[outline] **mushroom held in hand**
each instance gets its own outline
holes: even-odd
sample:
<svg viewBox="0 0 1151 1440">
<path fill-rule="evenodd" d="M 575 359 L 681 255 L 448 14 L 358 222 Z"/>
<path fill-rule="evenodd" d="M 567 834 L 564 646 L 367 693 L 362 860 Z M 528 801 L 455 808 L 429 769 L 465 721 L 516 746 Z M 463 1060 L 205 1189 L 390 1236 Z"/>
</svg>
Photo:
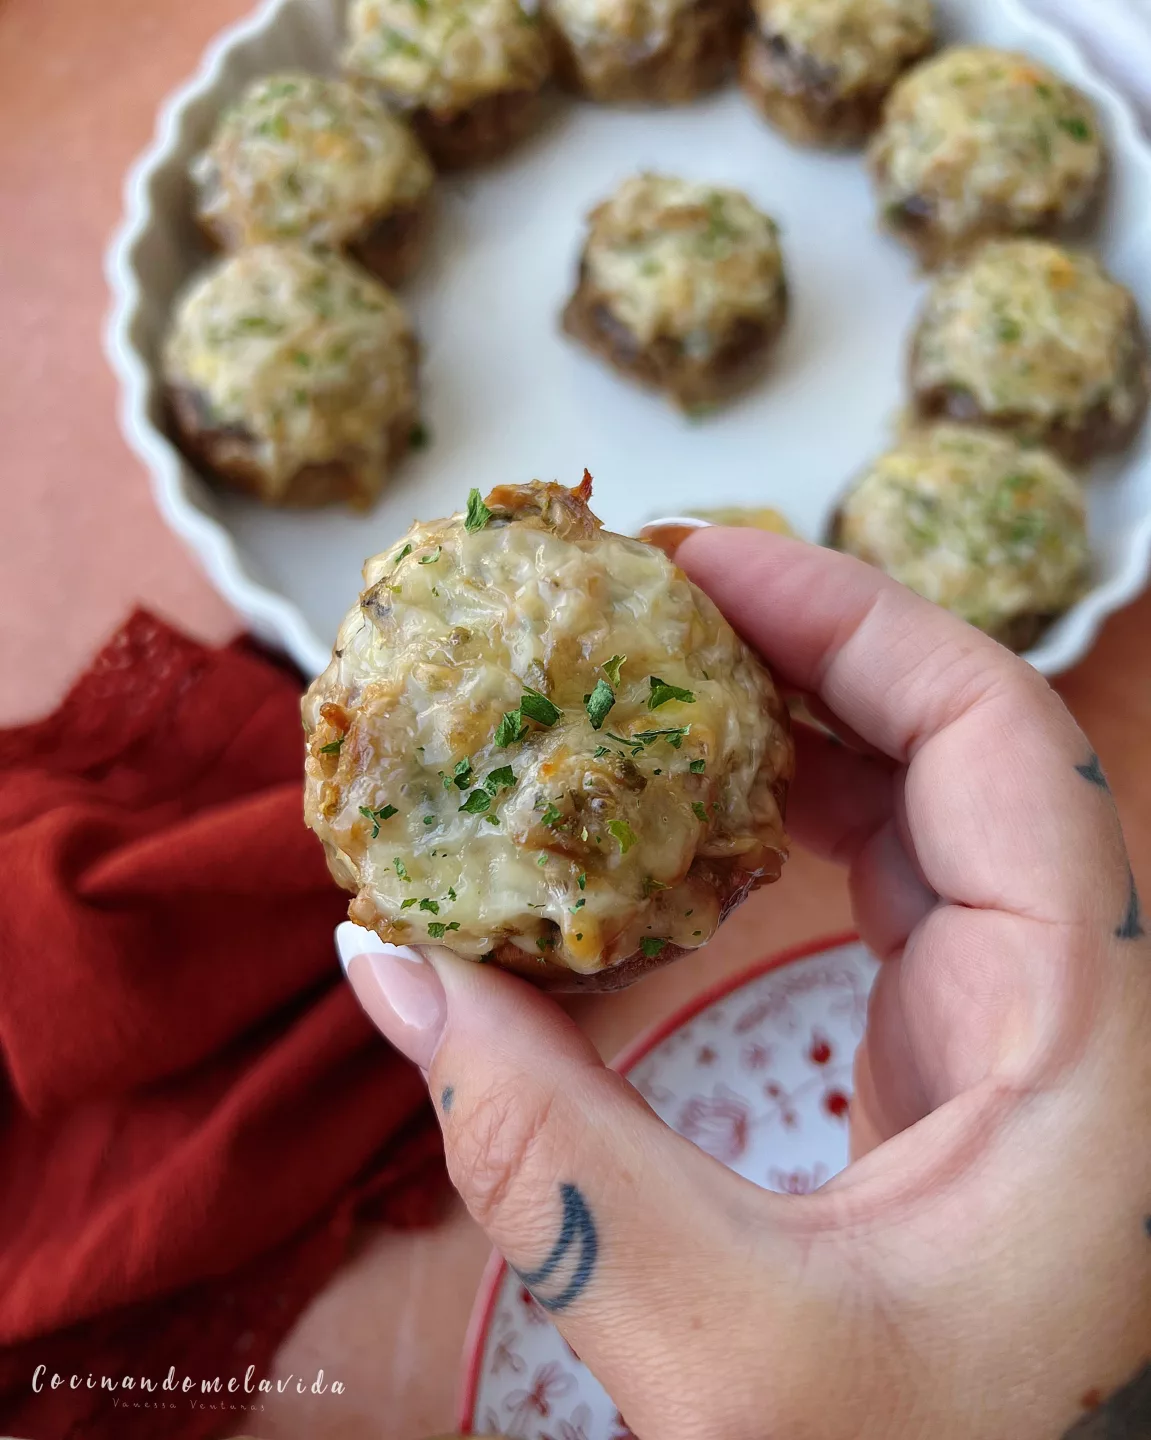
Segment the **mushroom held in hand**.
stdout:
<svg viewBox="0 0 1151 1440">
<path fill-rule="evenodd" d="M 405 312 L 392 293 L 359 268 L 335 255 L 286 245 L 262 245 L 230 256 L 196 277 L 178 302 L 165 340 L 163 366 L 173 424 L 182 448 L 217 478 L 275 506 L 315 506 L 341 500 L 360 510 L 378 496 L 392 465 L 408 447 L 417 419 L 416 379 L 417 345 Z"/>
<path fill-rule="evenodd" d="M 348 916 L 393 944 L 442 942 L 465 957 L 499 963 L 550 989 L 619 989 L 648 969 L 706 943 L 728 910 L 779 875 L 788 849 L 782 816 L 794 759 L 786 713 L 768 673 L 708 598 L 655 546 L 605 531 L 588 507 L 590 480 L 574 490 L 546 483 L 498 487 L 483 501 L 473 489 L 466 513 L 423 524 L 364 567 L 365 590 L 341 627 L 331 665 L 311 686 L 302 706 L 308 744 L 304 815 L 324 843 L 335 879 L 355 894 Z"/>
<path fill-rule="evenodd" d="M 740 191 L 646 172 L 630 178 L 592 212 L 575 288 L 562 317 L 566 330 L 624 374 L 664 390 L 685 410 L 712 405 L 738 392 L 758 375 L 787 314 L 787 287 L 777 225 Z"/>
</svg>

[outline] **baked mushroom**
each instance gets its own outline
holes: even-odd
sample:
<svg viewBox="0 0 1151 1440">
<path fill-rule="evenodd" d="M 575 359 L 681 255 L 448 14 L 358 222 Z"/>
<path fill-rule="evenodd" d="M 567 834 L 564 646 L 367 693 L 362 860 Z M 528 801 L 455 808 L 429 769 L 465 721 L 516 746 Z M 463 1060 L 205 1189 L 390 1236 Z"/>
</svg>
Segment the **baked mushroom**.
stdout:
<svg viewBox="0 0 1151 1440">
<path fill-rule="evenodd" d="M 947 50 L 918 66 L 898 81 L 886 100 L 882 124 L 870 147 L 869 160 L 884 221 L 930 265 L 955 255 L 986 237 L 1055 230 L 1083 216 L 1097 195 L 1104 169 L 1104 150 L 1099 121 L 1088 98 L 1049 69 L 1026 56 L 987 47 L 967 46 Z"/>
<path fill-rule="evenodd" d="M 737 392 L 758 374 L 787 314 L 787 290 L 777 225 L 740 191 L 654 174 L 643 174 L 626 180 L 612 196 L 591 212 L 575 290 L 562 315 L 565 329 L 625 375 L 664 390 L 685 410 L 711 405 Z"/>
<path fill-rule="evenodd" d="M 852 485 L 833 518 L 829 543 L 870 563 L 1014 649 L 1023 650 L 1035 643 L 1048 625 L 1079 598 L 1086 586 L 1090 563 L 1083 492 L 1078 482 L 1052 455 L 996 431 L 941 424 L 915 432 L 872 463 Z"/>
<path fill-rule="evenodd" d="M 920 415 L 1003 427 L 1030 441 L 1045 444 L 1075 463 L 1127 444 L 1141 424 L 1148 402 L 1148 353 L 1134 297 L 1092 258 L 1036 239 L 988 242 L 968 265 L 935 281 L 913 336 L 909 369 L 915 404 Z"/>
<path fill-rule="evenodd" d="M 551 56 L 536 15 L 526 12 L 518 0 L 365 0 L 352 0 L 348 15 L 349 38 L 343 64 L 353 74 L 379 87 L 390 106 L 407 116 L 438 167 L 456 168 L 487 161 L 505 152 L 534 126 L 541 112 L 540 93 L 551 71 Z"/>
<path fill-rule="evenodd" d="M 378 495 L 393 464 L 408 447 L 417 418 L 416 372 L 417 346 L 405 311 L 391 292 L 353 264 L 332 253 L 281 245 L 262 245 L 222 259 L 193 280 L 177 303 L 163 350 L 163 370 L 173 428 L 184 451 L 214 477 L 272 506 L 315 506 L 342 500 L 357 510 L 367 508 Z"/>
<path fill-rule="evenodd" d="M 374 96 L 348 82 L 287 71 L 253 81 L 220 120 L 206 150 L 193 162 L 191 173 L 196 190 L 195 211 L 201 227 L 219 248 L 229 251 L 267 242 L 290 241 L 345 250 L 389 284 L 396 284 L 414 269 L 425 237 L 433 175 L 432 165 L 413 133 Z"/>
<path fill-rule="evenodd" d="M 766 119 L 799 144 L 860 145 L 877 126 L 884 97 L 900 74 L 934 47 L 932 0 L 752 0 L 753 25 L 743 44 L 740 62 L 741 86 Z"/>
<path fill-rule="evenodd" d="M 554 51 L 557 75 L 566 87 L 600 102 L 683 103 L 719 85 L 732 68 L 743 24 L 742 6 L 735 0 L 543 0 L 542 9 Z"/>
<path fill-rule="evenodd" d="M 711 938 L 724 915 L 757 887 L 777 879 L 788 849 L 782 817 L 794 760 L 787 715 L 766 670 L 702 592 L 656 546 L 605 531 L 588 507 L 591 478 L 572 491 L 551 482 L 497 487 L 485 500 L 473 489 L 465 513 L 413 526 L 397 544 L 365 563 L 363 593 L 341 626 L 330 666 L 311 686 L 302 704 L 307 741 L 305 819 L 323 841 L 334 878 L 354 894 L 348 918 L 393 943 L 443 942 L 464 957 L 497 963 L 552 989 L 614 989 Z"/>
</svg>

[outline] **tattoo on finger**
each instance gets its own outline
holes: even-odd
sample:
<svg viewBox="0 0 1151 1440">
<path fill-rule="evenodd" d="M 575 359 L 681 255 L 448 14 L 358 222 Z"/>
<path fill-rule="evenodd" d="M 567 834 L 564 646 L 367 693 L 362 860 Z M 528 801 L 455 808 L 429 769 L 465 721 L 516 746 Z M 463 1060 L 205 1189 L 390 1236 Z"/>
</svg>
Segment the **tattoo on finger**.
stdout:
<svg viewBox="0 0 1151 1440">
<path fill-rule="evenodd" d="M 1145 935 L 1140 902 L 1133 874 L 1129 870 L 1129 893 L 1127 909 L 1123 920 L 1114 932 L 1116 937 L 1122 940 L 1133 940 L 1141 938 Z"/>
<path fill-rule="evenodd" d="M 591 1280 L 597 1263 L 599 1246 L 598 1232 L 588 1203 L 577 1185 L 565 1182 L 560 1185 L 562 1212 L 560 1233 L 549 1255 L 536 1270 L 516 1270 L 518 1277 L 544 1309 L 553 1312 L 564 1310 L 583 1294 Z"/>
<path fill-rule="evenodd" d="M 440 1104 L 441 1112 L 446 1115 L 451 1111 L 454 1100 L 454 1089 L 451 1085 L 443 1087 L 440 1098 Z"/>
<path fill-rule="evenodd" d="M 1087 763 L 1074 766 L 1077 773 L 1091 784 L 1104 791 L 1110 793 L 1110 788 L 1097 754 L 1092 752 Z"/>
</svg>

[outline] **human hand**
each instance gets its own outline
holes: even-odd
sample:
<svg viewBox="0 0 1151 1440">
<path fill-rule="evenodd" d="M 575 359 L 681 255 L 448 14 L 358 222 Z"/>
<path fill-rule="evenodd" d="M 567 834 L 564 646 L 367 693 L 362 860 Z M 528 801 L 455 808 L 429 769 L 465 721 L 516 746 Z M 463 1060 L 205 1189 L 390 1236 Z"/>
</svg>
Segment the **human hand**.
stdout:
<svg viewBox="0 0 1151 1440">
<path fill-rule="evenodd" d="M 735 1176 L 663 1125 L 624 1080 L 609 1071 L 557 1004 L 511 975 L 459 960 L 444 949 L 344 951 L 350 980 L 368 1016 L 429 1075 L 453 1180 L 471 1210 L 644 1440 L 888 1437 L 1133 1437 L 1151 1434 L 1151 956 L 1114 806 L 1091 748 L 1053 692 L 1024 662 L 873 570 L 843 556 L 768 534 L 715 528 L 690 536 L 675 557 L 787 684 L 811 697 L 848 743 L 801 728 L 788 825 L 797 841 L 848 866 L 858 928 L 882 963 L 857 1064 L 852 1166 L 811 1197 L 774 1196 Z"/>
</svg>

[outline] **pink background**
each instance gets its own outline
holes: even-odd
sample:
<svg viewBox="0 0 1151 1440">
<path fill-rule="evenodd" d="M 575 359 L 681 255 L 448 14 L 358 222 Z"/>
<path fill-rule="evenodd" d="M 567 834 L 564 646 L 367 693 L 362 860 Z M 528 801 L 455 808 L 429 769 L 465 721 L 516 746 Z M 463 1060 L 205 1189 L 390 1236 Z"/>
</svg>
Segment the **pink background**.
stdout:
<svg viewBox="0 0 1151 1440">
<path fill-rule="evenodd" d="M 0 499 L 0 723 L 30 716 L 52 705 L 66 682 L 134 602 L 143 602 L 198 636 L 221 640 L 238 624 L 155 513 L 143 474 L 115 429 L 115 390 L 99 349 L 99 329 L 106 306 L 101 254 L 119 211 L 121 174 L 149 136 L 157 103 L 190 70 L 213 33 L 249 6 L 238 0 L 0 0 L 0 425 L 5 459 Z M 355 1257 L 302 1318 L 280 1355 L 283 1370 L 310 1374 L 319 1365 L 348 1387 L 343 1397 L 284 1396 L 262 1416 L 243 1418 L 234 1429 L 273 1440 L 409 1440 L 452 1428 L 458 1364 L 468 1313 L 488 1247 L 461 1211 L 445 1227 L 417 1236 L 366 1234 Z M 780 885 L 744 907 L 710 948 L 627 993 L 573 1006 L 606 1054 L 712 981 L 767 953 L 850 925 L 845 889 L 836 871 L 797 853 Z M 1151 895 L 1151 644 L 1151 597 L 1111 621 L 1091 658 L 1058 686 L 1101 754 L 1125 822 L 1137 878 Z"/>
</svg>

